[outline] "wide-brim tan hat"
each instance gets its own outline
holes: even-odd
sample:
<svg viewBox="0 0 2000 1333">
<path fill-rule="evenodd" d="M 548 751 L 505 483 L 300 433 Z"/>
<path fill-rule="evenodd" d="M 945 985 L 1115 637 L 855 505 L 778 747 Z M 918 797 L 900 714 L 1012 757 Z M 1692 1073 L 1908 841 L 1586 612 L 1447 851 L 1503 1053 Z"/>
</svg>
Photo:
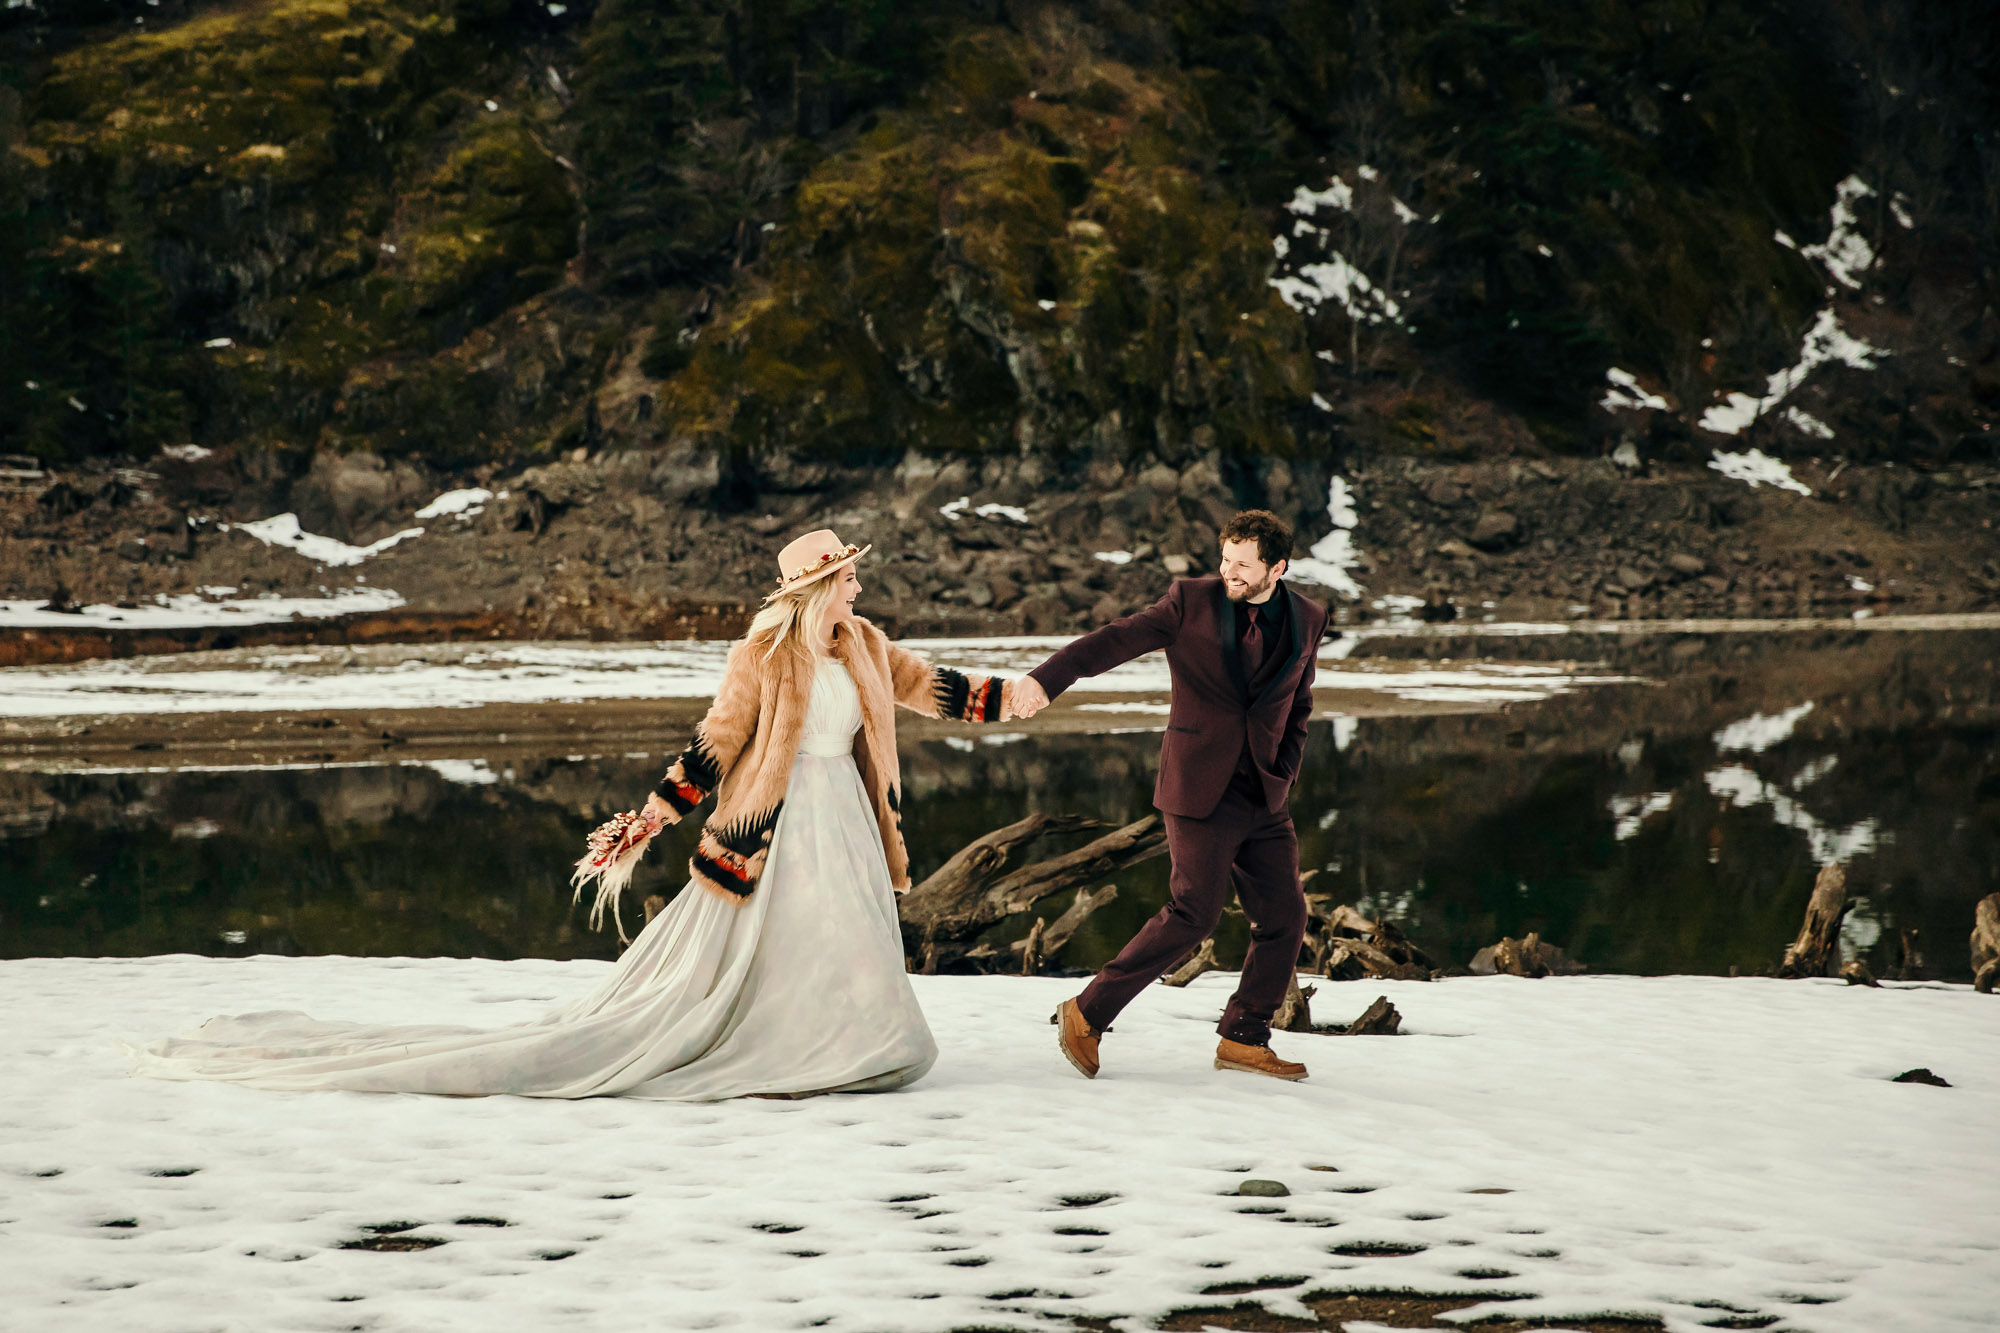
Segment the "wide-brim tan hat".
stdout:
<svg viewBox="0 0 2000 1333">
<path fill-rule="evenodd" d="M 777 588 L 765 598 L 765 602 L 798 590 L 854 564 L 873 548 L 843 543 L 831 529 L 821 529 L 802 535 L 786 545 L 779 553 Z"/>
</svg>

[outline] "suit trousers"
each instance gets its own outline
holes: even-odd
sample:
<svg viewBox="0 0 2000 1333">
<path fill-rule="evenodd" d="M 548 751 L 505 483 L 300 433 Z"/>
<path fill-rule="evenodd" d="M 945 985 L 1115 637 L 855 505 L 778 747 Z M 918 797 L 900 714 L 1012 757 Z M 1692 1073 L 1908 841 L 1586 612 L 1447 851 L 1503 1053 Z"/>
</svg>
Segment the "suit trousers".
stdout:
<svg viewBox="0 0 2000 1333">
<path fill-rule="evenodd" d="M 1272 1017 L 1293 980 L 1307 924 L 1307 908 L 1299 878 L 1296 834 L 1288 809 L 1273 813 L 1233 781 L 1215 811 L 1205 819 L 1164 814 L 1171 864 L 1170 901 L 1087 986 L 1076 1002 L 1085 1021 L 1101 1032 L 1147 986 L 1186 957 L 1216 929 L 1233 881 L 1251 928 L 1251 942 L 1238 989 L 1225 1010 L 1217 1031 L 1228 1040 L 1267 1045 Z"/>
</svg>

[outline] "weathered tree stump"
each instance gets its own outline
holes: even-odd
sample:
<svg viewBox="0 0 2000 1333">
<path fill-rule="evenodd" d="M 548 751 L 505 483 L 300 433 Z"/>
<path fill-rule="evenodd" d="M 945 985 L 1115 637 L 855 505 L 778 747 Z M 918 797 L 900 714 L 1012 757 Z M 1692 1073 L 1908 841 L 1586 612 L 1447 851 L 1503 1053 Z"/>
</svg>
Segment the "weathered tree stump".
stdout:
<svg viewBox="0 0 2000 1333">
<path fill-rule="evenodd" d="M 1005 956 L 996 948 L 974 948 L 969 941 L 988 927 L 1066 889 L 1082 887 L 1165 852 L 1164 826 L 1155 814 L 1104 834 L 1073 851 L 1019 865 L 1024 848 L 1041 837 L 1103 827 L 1100 822 L 1080 817 L 1035 814 L 974 840 L 901 898 L 899 905 L 907 952 L 923 960 L 922 970 L 928 973 L 966 959 L 980 962 Z M 1088 912 L 1112 900 L 1113 894 L 1101 892 L 1078 899 L 1067 927 L 1070 934 Z M 1044 956 L 1061 946 L 1052 933 L 1065 919 L 1060 918 L 1044 932 Z"/>
<path fill-rule="evenodd" d="M 1200 976 L 1211 971 L 1219 970 L 1220 965 L 1217 959 L 1213 937 L 1205 940 L 1188 960 L 1161 978 L 1161 984 L 1173 987 L 1184 987 Z"/>
<path fill-rule="evenodd" d="M 1376 999 L 1364 1012 L 1345 1029 L 1345 1035 L 1397 1035 L 1400 1030 L 1401 1015 L 1385 995 Z"/>
<path fill-rule="evenodd" d="M 1839 974 L 1848 985 L 1879 988 L 1879 983 L 1864 963 L 1858 959 L 1849 960 L 1842 968 Z"/>
<path fill-rule="evenodd" d="M 1971 936 L 1971 957 L 1975 989 L 1981 994 L 1991 994 L 2000 978 L 2000 892 L 1986 896 L 1976 905 L 1974 926 Z"/>
<path fill-rule="evenodd" d="M 1536 931 L 1519 940 L 1507 937 L 1478 951 L 1467 968 L 1475 975 L 1507 974 L 1526 978 L 1541 978 L 1553 975 L 1577 975 L 1589 970 L 1559 947 L 1544 942 Z"/>
<path fill-rule="evenodd" d="M 1840 930 L 1847 909 L 1845 871 L 1837 864 L 1823 867 L 1818 875 L 1797 938 L 1787 949 L 1778 971 L 1779 977 L 1792 979 L 1838 975 L 1841 963 Z"/>
<path fill-rule="evenodd" d="M 1300 986 L 1295 973 L 1285 996 L 1272 1020 L 1273 1029 L 1292 1032 L 1312 1032 L 1314 1028 L 1310 1012 L 1310 999 L 1318 992 L 1315 986 Z"/>
</svg>

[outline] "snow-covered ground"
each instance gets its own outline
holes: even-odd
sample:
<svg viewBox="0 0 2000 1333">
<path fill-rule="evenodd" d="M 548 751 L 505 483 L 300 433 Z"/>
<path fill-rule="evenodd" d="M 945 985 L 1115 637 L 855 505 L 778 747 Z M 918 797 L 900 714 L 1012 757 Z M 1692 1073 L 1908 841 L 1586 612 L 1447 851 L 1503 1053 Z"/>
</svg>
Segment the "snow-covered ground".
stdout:
<svg viewBox="0 0 2000 1333">
<path fill-rule="evenodd" d="M 165 629 L 278 623 L 302 617 L 316 619 L 390 610 L 403 606 L 406 600 L 395 591 L 363 587 L 340 588 L 318 597 L 236 597 L 236 588 L 214 587 L 197 594 L 159 595 L 150 601 L 124 607 L 108 604 L 92 604 L 71 612 L 51 611 L 44 600 L 0 600 L 0 628 L 68 628 Z"/>
<path fill-rule="evenodd" d="M 719 684 L 729 645 L 719 640 L 653 643 L 548 643 L 339 646 L 183 654 L 0 670 L 0 716 L 23 717 L 329 709 L 389 710 L 603 699 L 706 698 Z M 1341 668 L 1341 640 L 1323 653 L 1320 687 L 1370 690 L 1413 701 L 1483 703 L 1539 700 L 1584 684 L 1626 679 L 1553 666 L 1470 664 L 1457 667 L 1374 662 Z M 1071 640 L 1057 637 L 913 640 L 905 643 L 932 660 L 974 672 L 1019 676 Z M 1075 685 L 1075 693 L 1164 693 L 1170 684 L 1165 659 L 1155 654 Z"/>
<path fill-rule="evenodd" d="M 130 1079 L 113 1040 L 180 1030 L 214 1014 L 284 1007 L 355 1019 L 499 1024 L 526 1019 L 602 977 L 603 962 L 169 958 L 0 962 L 1 1033 L 0 1306 L 10 1327 L 91 1330 L 469 1329 L 1046 1329 L 1055 1314 L 1142 1318 L 1206 1302 L 1209 1285 L 1293 1280 L 1256 1297 L 1281 1312 L 1308 1290 L 1379 1289 L 1528 1297 L 1468 1314 L 1655 1314 L 1680 1333 L 1740 1312 L 1810 1333 L 1987 1330 L 2000 1303 L 2000 1220 L 1990 1186 L 2000 1148 L 2000 1002 L 1959 987 L 1851 989 L 1834 982 L 1622 977 L 1321 985 L 1320 1016 L 1346 1020 L 1383 992 L 1405 1012 L 1406 1037 L 1278 1036 L 1279 1049 L 1310 1062 L 1312 1080 L 1294 1086 L 1211 1069 L 1212 1023 L 1234 980 L 1223 973 L 1143 995 L 1105 1043 L 1106 1072 L 1090 1084 L 1059 1060 L 1045 1016 L 1077 983 L 1009 978 L 914 978 L 944 1052 L 936 1071 L 903 1094 L 701 1105 L 277 1093 Z M 418 1253 L 341 1249 L 385 1225 L 444 1244 Z M 1247 1178 L 1281 1180 L 1290 1198 L 1238 1198 Z M 1889 1082 L 1912 1065 L 1933 1068 L 1951 1088 Z"/>
</svg>

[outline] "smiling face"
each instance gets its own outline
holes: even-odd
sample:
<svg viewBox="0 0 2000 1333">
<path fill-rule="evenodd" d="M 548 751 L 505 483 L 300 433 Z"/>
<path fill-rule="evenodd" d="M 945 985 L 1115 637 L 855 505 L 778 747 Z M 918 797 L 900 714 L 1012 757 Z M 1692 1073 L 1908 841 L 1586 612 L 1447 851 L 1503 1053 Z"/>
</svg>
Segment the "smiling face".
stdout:
<svg viewBox="0 0 2000 1333">
<path fill-rule="evenodd" d="M 1231 601 L 1259 603 L 1268 599 L 1289 563 L 1284 559 L 1268 565 L 1262 561 L 1257 540 L 1246 539 L 1222 542 L 1219 572 L 1224 581 L 1226 594 Z"/>
<path fill-rule="evenodd" d="M 834 585 L 824 613 L 823 628 L 829 635 L 842 623 L 852 619 L 854 604 L 863 588 L 852 564 L 829 576 L 827 581 Z"/>
</svg>

